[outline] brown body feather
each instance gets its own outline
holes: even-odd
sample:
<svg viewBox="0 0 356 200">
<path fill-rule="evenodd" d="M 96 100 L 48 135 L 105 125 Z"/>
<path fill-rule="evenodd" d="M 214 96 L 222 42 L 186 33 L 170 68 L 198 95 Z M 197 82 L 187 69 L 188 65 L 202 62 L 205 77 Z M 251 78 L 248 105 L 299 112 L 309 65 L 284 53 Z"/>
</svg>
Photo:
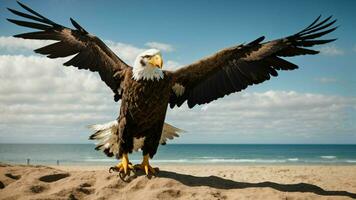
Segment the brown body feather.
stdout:
<svg viewBox="0 0 356 200">
<path fill-rule="evenodd" d="M 121 102 L 120 115 L 118 119 L 120 128 L 119 138 L 121 138 L 119 156 L 121 156 L 121 153 L 132 152 L 133 146 L 133 138 L 138 138 L 145 137 L 144 145 L 142 148 L 143 154 L 149 153 L 152 158 L 156 152 L 161 136 L 171 89 L 172 80 L 169 72 L 165 73 L 164 79 L 160 79 L 159 81 L 153 80 L 141 80 L 137 81 L 132 78 L 132 70 L 129 69 L 125 71 L 125 77 L 123 83 L 123 93 Z"/>
</svg>

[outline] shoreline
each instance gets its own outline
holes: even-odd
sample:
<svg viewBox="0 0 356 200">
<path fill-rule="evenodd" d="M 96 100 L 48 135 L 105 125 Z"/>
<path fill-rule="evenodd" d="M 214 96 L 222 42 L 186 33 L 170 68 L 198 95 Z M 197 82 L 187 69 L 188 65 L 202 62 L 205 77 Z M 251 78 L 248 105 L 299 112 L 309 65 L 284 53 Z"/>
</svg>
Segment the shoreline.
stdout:
<svg viewBox="0 0 356 200">
<path fill-rule="evenodd" d="M 178 165 L 199 166 L 210 165 L 225 166 L 223 165 L 232 166 L 356 166 L 356 162 L 196 162 L 192 161 L 182 162 L 163 162 L 152 160 L 149 161 L 154 165 Z M 59 166 L 111 166 L 116 164 L 121 160 L 115 160 L 111 162 L 72 162 L 62 161 L 60 159 L 57 165 L 57 161 L 49 162 L 37 162 L 31 160 L 30 164 L 26 164 L 26 162 L 17 162 L 1 161 L 0 159 L 0 164 L 21 165 L 33 165 L 54 166 L 52 167 Z M 129 160 L 134 164 L 141 163 L 141 160 Z"/>
<path fill-rule="evenodd" d="M 331 167 L 347 167 L 356 168 L 356 163 L 329 163 L 325 164 L 317 163 L 308 164 L 302 163 L 159 163 L 149 162 L 154 167 L 164 168 L 181 167 L 195 167 L 199 168 L 199 167 L 203 168 L 206 166 L 212 166 L 218 168 L 227 168 L 259 167 L 263 168 L 270 167 L 282 167 L 299 168 L 306 167 L 315 168 L 322 167 L 320 168 Z M 23 163 L 16 163 L 4 162 L 0 161 L 0 165 L 8 165 L 26 167 L 36 166 L 41 167 L 41 166 L 45 167 L 49 167 L 64 170 L 85 169 L 92 170 L 90 169 L 101 170 L 105 170 L 119 163 L 119 159 L 117 162 L 108 163 L 104 164 L 100 163 L 61 163 L 58 165 L 53 163 L 49 164 L 43 163 L 33 163 L 29 164 Z M 133 162 L 134 165 L 140 162 Z"/>
</svg>

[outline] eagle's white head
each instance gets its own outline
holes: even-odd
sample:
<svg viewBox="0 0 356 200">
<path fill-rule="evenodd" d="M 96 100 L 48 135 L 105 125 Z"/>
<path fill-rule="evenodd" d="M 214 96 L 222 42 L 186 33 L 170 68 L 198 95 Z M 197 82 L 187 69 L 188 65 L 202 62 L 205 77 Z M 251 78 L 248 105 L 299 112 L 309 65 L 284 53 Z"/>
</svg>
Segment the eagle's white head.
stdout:
<svg viewBox="0 0 356 200">
<path fill-rule="evenodd" d="M 163 63 L 162 57 L 160 51 L 156 49 L 149 49 L 138 55 L 134 63 L 133 70 L 133 77 L 136 81 L 141 80 L 158 80 L 163 78 L 164 76 L 162 69 Z"/>
</svg>

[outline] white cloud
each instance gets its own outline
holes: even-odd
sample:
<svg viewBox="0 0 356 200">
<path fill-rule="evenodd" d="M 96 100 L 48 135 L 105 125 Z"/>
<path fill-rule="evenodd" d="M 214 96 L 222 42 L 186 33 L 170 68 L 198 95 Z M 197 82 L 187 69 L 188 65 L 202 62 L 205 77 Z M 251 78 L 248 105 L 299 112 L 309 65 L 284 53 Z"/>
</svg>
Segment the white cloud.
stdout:
<svg viewBox="0 0 356 200">
<path fill-rule="evenodd" d="M 321 53 L 322 54 L 328 56 L 335 56 L 344 55 L 344 51 L 335 45 L 328 45 L 324 46 L 319 49 Z"/>
<path fill-rule="evenodd" d="M 57 90 L 54 92 L 72 92 L 77 90 L 84 91 L 96 91 L 101 81 L 94 78 L 95 74 L 82 71 L 84 73 L 78 73 L 77 69 L 73 67 L 61 67 L 63 62 L 64 62 L 68 59 L 58 59 L 54 60 L 39 56 L 8 55 L 0 55 L 0 75 L 1 79 L 0 90 L 1 93 L 33 93 L 42 92 L 48 90 Z M 70 87 L 60 87 L 69 80 L 72 83 Z"/>
<path fill-rule="evenodd" d="M 161 51 L 170 52 L 174 51 L 174 47 L 173 49 L 172 45 L 164 43 L 156 42 L 147 42 L 145 45 L 151 48 L 155 48 L 161 50 Z"/>
<path fill-rule="evenodd" d="M 16 38 L 11 36 L 0 36 L 0 49 L 2 49 L 11 52 L 20 52 L 32 50 L 42 47 L 55 42 L 56 41 L 40 40 L 28 40 L 20 38 Z"/>
<path fill-rule="evenodd" d="M 121 58 L 129 64 L 132 65 L 137 55 L 146 50 L 148 50 L 143 48 L 139 48 L 129 44 L 120 43 L 107 40 L 105 41 L 112 50 Z M 172 51 L 173 49 L 170 45 L 161 43 L 157 43 L 151 44 L 154 46 L 151 46 L 147 45 L 148 43 L 146 45 L 152 48 L 156 48 L 161 50 L 164 51 Z M 165 69 L 171 70 L 176 69 L 181 65 L 177 62 L 173 60 L 167 60 L 164 65 Z"/>
<path fill-rule="evenodd" d="M 20 38 L 9 37 L 5 36 L 0 36 L 0 49 L 2 50 L 10 53 L 14 53 L 18 54 L 26 52 L 31 52 L 35 49 L 45 46 L 52 43 L 56 42 L 57 41 L 39 40 L 28 40 Z M 132 45 L 118 42 L 116 42 L 109 40 L 105 40 L 105 42 L 114 52 L 115 53 L 126 62 L 131 65 L 134 61 L 137 55 L 146 49 L 136 47 Z"/>
<path fill-rule="evenodd" d="M 181 64 L 177 62 L 172 60 L 168 60 L 164 65 L 164 69 L 171 70 L 175 70 L 181 67 Z"/>
<path fill-rule="evenodd" d="M 356 111 L 356 98 L 305 93 L 300 93 L 292 91 L 269 91 L 260 93 L 242 93 L 230 96 L 199 107 L 191 110 L 185 105 L 178 109 L 169 110 L 167 120 L 177 123 L 176 126 L 194 134 L 200 135 L 200 138 L 211 137 L 215 134 L 218 134 L 217 139 L 225 138 L 224 142 L 237 142 L 246 141 L 250 138 L 255 142 L 270 138 L 278 142 L 281 137 L 290 138 L 295 137 L 301 139 L 311 137 L 319 137 L 323 138 L 323 135 L 333 135 L 344 136 L 350 134 L 355 134 L 356 126 L 353 122 L 355 116 L 351 115 Z M 262 138 L 267 136 L 269 138 Z"/>
<path fill-rule="evenodd" d="M 204 111 L 208 110 L 209 106 L 209 104 L 206 104 L 202 106 L 201 109 L 203 111 Z"/>
<path fill-rule="evenodd" d="M 52 43 L 57 41 L 39 40 L 28 40 L 20 38 L 15 38 L 11 36 L 0 36 L 0 50 L 7 51 L 5 52 L 20 54 L 20 53 L 31 52 L 35 49 L 45 46 Z M 116 42 L 109 40 L 104 40 L 104 41 L 112 51 L 130 65 L 132 65 L 137 55 L 146 50 L 146 48 L 140 48 L 133 45 L 124 43 Z M 163 51 L 169 52 L 174 50 L 171 45 L 157 42 L 149 42 L 145 45 L 151 48 L 157 48 Z M 166 66 L 169 66 L 169 69 L 173 69 L 180 65 L 180 64 L 172 60 L 168 60 Z"/>
<path fill-rule="evenodd" d="M 93 119 L 102 120 L 108 120 L 107 112 L 111 110 L 116 110 L 117 108 L 113 102 L 113 95 L 111 91 L 100 79 L 97 74 L 83 70 L 80 71 L 73 67 L 64 67 L 60 65 L 67 59 L 60 59 L 52 60 L 44 57 L 36 56 L 8 55 L 0 55 L 0 113 L 1 123 L 10 124 L 51 124 L 61 125 L 69 123 L 80 123 L 92 121 Z"/>
<path fill-rule="evenodd" d="M 146 49 L 136 47 L 132 45 L 123 43 L 116 42 L 108 40 L 105 40 L 106 43 L 110 48 L 113 51 L 121 58 L 130 65 L 132 65 L 133 64 L 135 59 L 137 56 L 137 55 L 146 50 Z"/>
<path fill-rule="evenodd" d="M 315 82 L 316 81 L 323 84 L 333 83 L 337 82 L 337 79 L 336 78 L 328 77 L 317 77 L 319 78 L 315 78 Z"/>
</svg>

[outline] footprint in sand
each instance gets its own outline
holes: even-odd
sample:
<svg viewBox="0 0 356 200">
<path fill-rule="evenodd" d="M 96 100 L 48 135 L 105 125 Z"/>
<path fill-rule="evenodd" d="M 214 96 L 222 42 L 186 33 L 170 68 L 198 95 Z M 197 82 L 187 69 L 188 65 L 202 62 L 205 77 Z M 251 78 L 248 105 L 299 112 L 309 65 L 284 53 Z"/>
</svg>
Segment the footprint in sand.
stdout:
<svg viewBox="0 0 356 200">
<path fill-rule="evenodd" d="M 0 189 L 6 188 L 5 187 L 4 183 L 0 181 Z"/>
<path fill-rule="evenodd" d="M 10 173 L 6 173 L 5 176 L 11 178 L 12 179 L 19 180 L 21 177 L 21 175 L 14 175 Z"/>
<path fill-rule="evenodd" d="M 75 196 L 74 194 L 70 194 L 68 198 L 68 200 L 78 200 Z"/>
<path fill-rule="evenodd" d="M 95 190 L 96 189 L 90 188 L 92 185 L 88 183 L 84 183 L 80 185 L 78 189 L 77 187 L 77 191 L 81 192 L 88 195 L 93 193 Z"/>
<path fill-rule="evenodd" d="M 169 190 L 164 190 L 160 192 L 157 196 L 158 199 L 173 199 L 178 198 L 182 196 L 182 192 L 179 190 L 171 189 L 167 189 Z"/>
<path fill-rule="evenodd" d="M 89 183 L 84 183 L 79 186 L 81 187 L 89 187 L 93 186 Z"/>
<path fill-rule="evenodd" d="M 89 195 L 93 193 L 94 193 L 94 189 L 90 188 L 81 187 L 77 188 L 77 191 L 83 193 L 87 195 Z"/>
<path fill-rule="evenodd" d="M 41 185 L 34 185 L 30 187 L 30 191 L 33 193 L 40 193 L 44 191 L 45 189 L 46 191 L 46 187 L 45 187 Z"/>
<path fill-rule="evenodd" d="M 50 182 L 54 182 L 59 180 L 70 176 L 70 174 L 66 173 L 58 173 L 60 174 L 55 174 L 43 176 L 39 178 L 39 180 L 45 182 L 49 183 Z"/>
<path fill-rule="evenodd" d="M 5 181 L 7 185 L 13 182 L 13 180 L 17 180 L 21 178 L 21 175 L 14 175 L 10 173 L 7 173 L 3 175 L 5 175 L 5 176 L 11 179 L 14 179 L 11 181 Z M 0 183 L 0 189 L 4 189 L 5 187 L 5 182 L 4 184 L 1 180 Z"/>
</svg>

